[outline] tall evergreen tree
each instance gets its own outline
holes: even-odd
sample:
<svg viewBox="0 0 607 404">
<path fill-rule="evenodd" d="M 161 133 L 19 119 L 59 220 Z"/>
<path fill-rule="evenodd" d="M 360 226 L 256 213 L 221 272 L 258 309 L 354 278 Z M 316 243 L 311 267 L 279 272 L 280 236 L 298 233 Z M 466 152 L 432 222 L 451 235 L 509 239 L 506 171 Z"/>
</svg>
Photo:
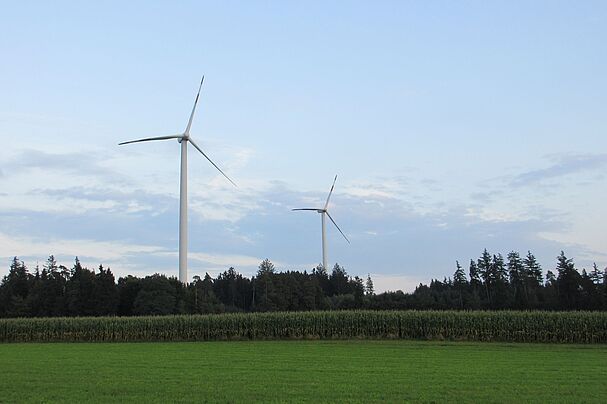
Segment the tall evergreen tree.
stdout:
<svg viewBox="0 0 607 404">
<path fill-rule="evenodd" d="M 337 263 L 336 263 L 331 274 L 329 278 L 329 282 L 331 290 L 331 295 L 338 295 L 350 293 L 348 282 L 349 278 L 346 270 Z"/>
<path fill-rule="evenodd" d="M 529 299 L 526 281 L 527 277 L 526 268 L 525 268 L 518 252 L 512 251 L 507 255 L 508 261 L 507 265 L 510 283 L 513 292 L 515 308 L 527 308 Z"/>
<path fill-rule="evenodd" d="M 557 284 L 559 302 L 560 308 L 569 310 L 575 309 L 580 296 L 579 290 L 581 278 L 574 265 L 573 260 L 566 257 L 562 250 L 561 253 L 557 258 L 557 266 L 556 268 L 558 273 Z"/>
<path fill-rule="evenodd" d="M 508 273 L 505 265 L 503 256 L 498 253 L 497 255 L 493 255 L 490 268 L 492 293 L 493 293 L 491 307 L 500 309 L 508 307 L 511 305 L 510 298 L 508 291 Z"/>
<path fill-rule="evenodd" d="M 329 276 L 326 269 L 320 264 L 318 266 L 312 269 L 312 275 L 317 281 L 323 292 L 324 296 L 329 296 L 331 293 L 329 281 Z"/>
<path fill-rule="evenodd" d="M 260 263 L 256 278 L 255 279 L 255 290 L 257 301 L 255 305 L 257 310 L 266 311 L 274 310 L 276 307 L 275 299 L 276 295 L 274 280 L 275 268 L 269 259 L 265 259 Z"/>
<path fill-rule="evenodd" d="M 459 261 L 456 261 L 456 270 L 454 273 L 453 278 L 453 282 L 454 286 L 459 287 L 465 287 L 469 284 L 468 283 L 465 272 L 459 263 Z"/>
<path fill-rule="evenodd" d="M 63 268 L 60 268 L 54 256 L 50 255 L 43 267 L 41 278 L 40 302 L 41 308 L 41 314 L 45 316 L 61 316 L 65 315 L 66 309 L 66 301 L 65 297 L 66 287 L 66 281 Z"/>
<path fill-rule="evenodd" d="M 525 270 L 527 285 L 533 289 L 537 289 L 537 288 L 542 286 L 543 282 L 542 270 L 540 265 L 537 261 L 534 255 L 529 250 L 523 262 Z"/>
<path fill-rule="evenodd" d="M 92 299 L 94 303 L 95 311 L 95 315 L 115 315 L 117 311 L 119 300 L 118 290 L 116 285 L 114 276 L 110 268 L 104 269 L 102 265 L 99 266 L 99 271 L 95 276 L 95 283 L 94 285 Z"/>
<path fill-rule="evenodd" d="M 353 280 L 352 281 L 353 291 L 355 303 L 356 308 L 361 308 L 363 304 L 363 299 L 365 292 L 365 285 L 362 278 L 355 276 Z"/>
<path fill-rule="evenodd" d="M 93 298 L 93 291 L 95 287 L 95 274 L 82 266 L 77 256 L 71 271 L 71 275 L 69 279 L 66 283 L 66 293 L 67 313 L 72 316 L 91 316 L 96 314 L 95 302 Z"/>
<path fill-rule="evenodd" d="M 540 265 L 534 255 L 529 250 L 523 261 L 524 273 L 525 276 L 524 281 L 525 288 L 528 296 L 528 307 L 533 308 L 540 308 L 540 292 L 544 284 L 541 266 Z"/>
<path fill-rule="evenodd" d="M 469 270 L 469 277 L 471 286 L 474 288 L 478 286 L 482 285 L 479 270 L 475 261 L 471 259 L 470 261 Z"/>
<path fill-rule="evenodd" d="M 372 280 L 370 276 L 370 274 L 368 274 L 365 284 L 365 294 L 371 296 L 375 294 L 374 289 L 374 285 Z"/>
<path fill-rule="evenodd" d="M 207 273 L 205 273 L 205 277 L 202 279 L 196 275 L 193 287 L 194 286 L 195 299 L 194 304 L 194 313 L 219 313 L 225 310 L 223 305 L 216 296 L 213 290 L 213 278 Z"/>
<path fill-rule="evenodd" d="M 481 256 L 477 261 L 477 266 L 480 277 L 482 279 L 485 291 L 485 296 L 490 307 L 492 302 L 491 300 L 492 274 L 491 256 L 485 248 Z"/>
<path fill-rule="evenodd" d="M 458 293 L 459 303 L 459 308 L 464 309 L 464 304 L 463 295 L 468 285 L 468 281 L 467 281 L 465 273 L 463 269 L 459 263 L 459 261 L 456 261 L 456 270 L 453 277 L 453 284 Z"/>
<path fill-rule="evenodd" d="M 16 257 L 14 257 L 10 266 L 9 272 L 2 280 L 0 284 L 0 317 L 4 316 L 9 317 L 23 317 L 28 315 L 27 304 L 26 300 L 30 291 L 31 277 L 27 270 L 25 264 Z"/>
</svg>

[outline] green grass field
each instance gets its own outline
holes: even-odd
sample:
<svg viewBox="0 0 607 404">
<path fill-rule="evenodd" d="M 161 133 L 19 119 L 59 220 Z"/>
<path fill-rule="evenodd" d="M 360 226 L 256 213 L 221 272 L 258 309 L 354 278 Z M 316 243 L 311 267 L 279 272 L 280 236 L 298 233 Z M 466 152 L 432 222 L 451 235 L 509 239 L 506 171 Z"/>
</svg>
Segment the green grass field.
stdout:
<svg viewBox="0 0 607 404">
<path fill-rule="evenodd" d="M 607 346 L 445 342 L 379 341 L 245 341 L 239 342 L 72 344 L 0 344 L 0 402 L 119 402 L 126 401 L 149 402 L 253 402 L 401 402 L 405 401 L 440 402 L 605 402 L 607 398 Z"/>
</svg>

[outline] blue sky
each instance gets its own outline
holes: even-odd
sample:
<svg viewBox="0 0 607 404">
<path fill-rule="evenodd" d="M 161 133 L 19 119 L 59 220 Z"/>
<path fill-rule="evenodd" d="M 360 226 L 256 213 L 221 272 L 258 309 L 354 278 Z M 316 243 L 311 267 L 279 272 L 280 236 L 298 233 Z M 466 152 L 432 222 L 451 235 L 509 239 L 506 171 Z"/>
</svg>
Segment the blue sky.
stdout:
<svg viewBox="0 0 607 404">
<path fill-rule="evenodd" d="M 322 204 L 335 174 L 340 174 L 330 210 L 353 244 L 347 245 L 334 228 L 329 230 L 329 262 L 339 262 L 352 275 L 372 274 L 379 289 L 412 289 L 418 282 L 453 274 L 456 259 L 466 263 L 486 248 L 495 253 L 532 250 L 548 270 L 562 248 L 580 267 L 607 266 L 607 113 L 607 4 L 603 2 L 516 1 L 336 2 L 121 2 L 35 2 L 4 4 L 0 21 L 0 227 L 0 274 L 6 273 L 11 256 L 18 255 L 31 267 L 52 253 L 68 266 L 77 254 L 87 266 L 109 265 L 117 275 L 163 273 L 177 275 L 179 145 L 173 141 L 118 147 L 119 141 L 183 132 L 201 74 L 207 76 L 191 135 L 240 186 L 236 190 L 199 156 L 190 152 L 190 275 L 220 272 L 231 266 L 250 276 L 263 258 L 271 258 L 279 269 L 309 269 L 321 261 L 319 215 L 290 212 L 293 207 Z"/>
</svg>

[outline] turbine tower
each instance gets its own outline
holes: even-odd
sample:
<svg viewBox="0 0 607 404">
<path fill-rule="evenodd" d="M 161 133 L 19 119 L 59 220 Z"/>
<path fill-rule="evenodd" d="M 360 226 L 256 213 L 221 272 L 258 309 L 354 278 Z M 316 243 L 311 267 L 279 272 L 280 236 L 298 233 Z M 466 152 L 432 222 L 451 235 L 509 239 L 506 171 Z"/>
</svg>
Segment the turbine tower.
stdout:
<svg viewBox="0 0 607 404">
<path fill-rule="evenodd" d="M 327 256 L 326 233 L 326 221 L 325 216 L 327 216 L 335 226 L 348 243 L 350 243 L 349 239 L 345 235 L 331 216 L 328 211 L 328 207 L 330 198 L 334 189 L 335 183 L 337 178 L 336 174 L 325 204 L 323 208 L 301 208 L 291 209 L 294 211 L 315 211 L 321 215 L 322 237 L 322 256 L 323 268 L 328 271 L 327 264 Z"/>
<path fill-rule="evenodd" d="M 204 79 L 204 75 L 202 77 L 199 88 L 185 131 L 181 134 L 140 139 L 118 143 L 122 145 L 133 143 L 151 141 L 177 139 L 181 146 L 180 179 L 180 198 L 179 221 L 179 281 L 186 284 L 188 280 L 187 265 L 188 231 L 188 220 L 187 209 L 188 205 L 187 198 L 187 144 L 189 143 L 197 150 L 231 183 L 235 186 L 237 185 L 218 167 L 190 137 L 190 130 Z"/>
</svg>

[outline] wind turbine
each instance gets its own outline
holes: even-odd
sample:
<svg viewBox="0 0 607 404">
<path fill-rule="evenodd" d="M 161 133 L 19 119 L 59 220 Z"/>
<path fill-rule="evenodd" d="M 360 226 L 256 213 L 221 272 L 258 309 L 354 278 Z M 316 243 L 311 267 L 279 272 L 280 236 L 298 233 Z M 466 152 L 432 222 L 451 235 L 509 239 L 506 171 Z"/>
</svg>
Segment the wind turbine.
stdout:
<svg viewBox="0 0 607 404">
<path fill-rule="evenodd" d="M 190 131 L 201 89 L 204 79 L 204 75 L 202 77 L 199 88 L 185 131 L 180 134 L 165 136 L 146 138 L 118 143 L 122 145 L 133 143 L 151 141 L 177 139 L 181 146 L 180 183 L 180 198 L 179 221 L 179 281 L 186 284 L 188 280 L 187 271 L 187 250 L 188 244 L 187 239 L 188 235 L 187 196 L 187 144 L 190 143 L 197 150 L 231 183 L 235 186 L 237 185 L 218 167 L 190 137 Z"/>
<path fill-rule="evenodd" d="M 327 257 L 326 234 L 326 221 L 325 216 L 329 217 L 329 218 L 348 243 L 350 243 L 350 241 L 339 227 L 335 221 L 331 216 L 328 211 L 328 207 L 330 198 L 334 189 L 335 183 L 337 179 L 337 175 L 336 174 L 325 204 L 323 208 L 301 208 L 291 209 L 294 211 L 315 211 L 321 215 L 322 231 L 322 251 L 323 267 L 328 271 L 327 264 Z"/>
</svg>

